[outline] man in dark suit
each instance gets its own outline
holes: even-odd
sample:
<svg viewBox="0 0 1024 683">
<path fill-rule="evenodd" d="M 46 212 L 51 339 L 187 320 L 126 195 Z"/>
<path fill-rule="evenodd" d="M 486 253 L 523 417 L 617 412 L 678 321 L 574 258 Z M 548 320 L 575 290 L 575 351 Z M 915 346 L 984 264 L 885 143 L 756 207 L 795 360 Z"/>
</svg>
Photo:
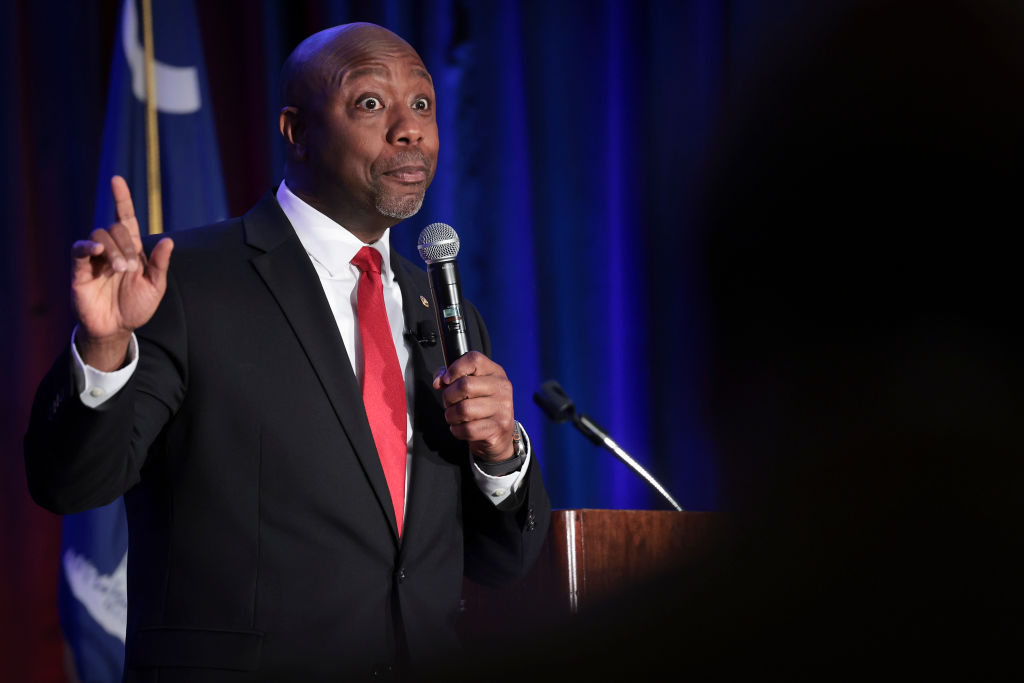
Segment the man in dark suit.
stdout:
<svg viewBox="0 0 1024 683">
<path fill-rule="evenodd" d="M 428 342 L 435 325 L 425 273 L 389 250 L 388 229 L 418 211 L 435 169 L 438 143 L 431 78 L 413 48 L 377 25 L 351 24 L 315 34 L 296 49 L 283 69 L 281 130 L 289 149 L 283 184 L 242 218 L 160 239 L 146 254 L 127 187 L 119 177 L 111 181 L 119 222 L 75 244 L 72 299 L 79 322 L 72 344 L 40 386 L 25 447 L 30 489 L 38 503 L 60 514 L 83 510 L 124 496 L 131 531 L 126 680 L 337 680 L 414 674 L 424 663 L 453 652 L 462 575 L 493 584 L 522 574 L 535 559 L 545 534 L 551 508 L 527 438 L 513 418 L 512 388 L 502 368 L 490 359 L 487 331 L 472 305 L 463 313 L 474 350 L 445 369 L 439 345 Z"/>
</svg>

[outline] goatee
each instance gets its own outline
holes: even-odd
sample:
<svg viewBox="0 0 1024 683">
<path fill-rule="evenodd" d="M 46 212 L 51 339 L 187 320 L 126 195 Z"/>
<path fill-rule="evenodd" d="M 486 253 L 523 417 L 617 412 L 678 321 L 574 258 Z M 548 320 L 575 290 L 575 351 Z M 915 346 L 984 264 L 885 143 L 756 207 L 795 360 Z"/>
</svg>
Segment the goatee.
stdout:
<svg viewBox="0 0 1024 683">
<path fill-rule="evenodd" d="M 379 213 L 385 216 L 401 220 L 406 219 L 416 214 L 422 206 L 425 196 L 425 188 L 424 191 L 414 195 L 397 196 L 386 193 L 378 193 L 376 199 L 376 207 Z"/>
</svg>

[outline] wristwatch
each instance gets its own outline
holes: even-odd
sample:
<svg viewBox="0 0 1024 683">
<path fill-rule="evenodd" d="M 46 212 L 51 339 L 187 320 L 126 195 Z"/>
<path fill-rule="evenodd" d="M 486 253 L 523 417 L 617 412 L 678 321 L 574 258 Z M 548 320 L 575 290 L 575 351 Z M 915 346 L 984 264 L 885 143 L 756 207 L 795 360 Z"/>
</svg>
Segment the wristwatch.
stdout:
<svg viewBox="0 0 1024 683">
<path fill-rule="evenodd" d="M 513 456 L 506 460 L 498 462 L 487 462 L 474 455 L 475 464 L 488 476 L 503 476 L 519 470 L 523 466 L 528 449 L 528 439 L 519 422 L 515 420 L 513 428 Z"/>
</svg>

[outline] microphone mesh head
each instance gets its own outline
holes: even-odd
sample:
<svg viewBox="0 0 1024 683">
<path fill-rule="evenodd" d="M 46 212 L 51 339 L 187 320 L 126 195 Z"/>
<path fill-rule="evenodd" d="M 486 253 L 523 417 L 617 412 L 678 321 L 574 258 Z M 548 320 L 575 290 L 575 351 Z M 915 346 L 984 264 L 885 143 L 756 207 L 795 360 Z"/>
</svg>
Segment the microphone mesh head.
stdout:
<svg viewBox="0 0 1024 683">
<path fill-rule="evenodd" d="M 458 235 L 452 227 L 444 223 L 436 222 L 425 227 L 419 235 L 417 249 L 422 259 L 428 264 L 440 261 L 454 260 L 458 253 L 460 246 Z"/>
</svg>

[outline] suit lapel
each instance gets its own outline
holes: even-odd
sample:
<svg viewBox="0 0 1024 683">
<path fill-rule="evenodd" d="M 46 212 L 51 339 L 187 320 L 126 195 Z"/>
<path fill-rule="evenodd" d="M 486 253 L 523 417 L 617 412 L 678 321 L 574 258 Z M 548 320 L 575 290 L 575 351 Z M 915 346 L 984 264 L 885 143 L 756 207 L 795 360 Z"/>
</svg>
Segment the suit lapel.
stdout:
<svg viewBox="0 0 1024 683">
<path fill-rule="evenodd" d="M 436 338 L 437 331 L 433 305 L 426 278 L 392 249 L 392 268 L 403 296 L 403 312 L 407 332 L 418 332 L 421 338 L 427 330 L 435 332 L 434 343 L 410 342 L 410 361 L 413 366 L 414 425 L 413 458 L 404 532 L 406 539 L 417 538 L 417 528 L 428 520 L 436 508 L 432 498 L 439 489 L 437 482 L 439 477 L 451 477 L 451 464 L 461 465 L 446 460 L 454 454 L 463 454 L 463 450 L 457 447 L 458 442 L 452 437 L 443 416 L 443 407 L 439 393 L 432 388 L 433 372 L 444 365 L 440 342 Z"/>
<path fill-rule="evenodd" d="M 308 256 L 275 199 L 269 195 L 243 217 L 247 243 L 261 252 L 250 260 L 278 303 L 302 346 L 367 477 L 383 512 L 387 516 L 396 542 L 398 537 L 391 498 L 366 416 L 359 385 L 353 372 L 336 323 L 317 276 Z"/>
</svg>

